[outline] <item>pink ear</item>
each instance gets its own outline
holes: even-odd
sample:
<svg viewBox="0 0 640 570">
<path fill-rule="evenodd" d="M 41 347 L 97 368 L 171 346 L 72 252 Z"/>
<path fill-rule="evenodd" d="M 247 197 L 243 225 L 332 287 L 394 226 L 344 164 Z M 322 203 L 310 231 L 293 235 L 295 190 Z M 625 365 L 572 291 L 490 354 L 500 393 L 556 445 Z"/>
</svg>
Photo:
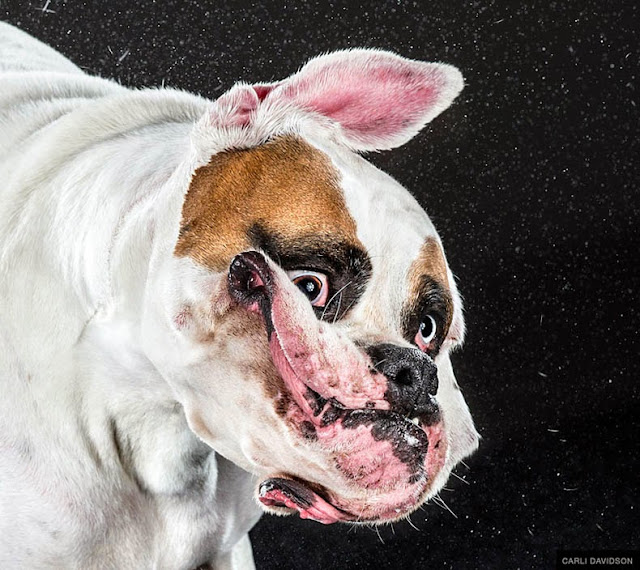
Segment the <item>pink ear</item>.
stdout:
<svg viewBox="0 0 640 570">
<path fill-rule="evenodd" d="M 269 101 L 282 100 L 302 108 L 316 112 L 339 123 L 347 143 L 357 151 L 380 150 L 396 147 L 408 141 L 428 122 L 449 106 L 463 87 L 463 77 L 456 68 L 448 65 L 422 62 L 406 59 L 389 52 L 365 49 L 336 52 L 315 58 L 308 63 L 297 73 L 271 88 L 270 92 L 260 94 Z"/>
<path fill-rule="evenodd" d="M 245 127 L 249 125 L 253 114 L 264 99 L 278 84 L 262 84 L 250 85 L 243 83 L 238 83 L 215 101 L 215 105 L 210 113 L 209 120 L 212 125 L 219 127 Z"/>
</svg>

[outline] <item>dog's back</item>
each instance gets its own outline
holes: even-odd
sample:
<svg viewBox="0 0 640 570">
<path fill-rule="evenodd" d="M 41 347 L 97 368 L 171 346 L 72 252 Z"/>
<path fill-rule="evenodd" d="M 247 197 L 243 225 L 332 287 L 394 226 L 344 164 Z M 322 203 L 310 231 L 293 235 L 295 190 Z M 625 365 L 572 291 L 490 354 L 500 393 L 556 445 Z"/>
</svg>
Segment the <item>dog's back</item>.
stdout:
<svg viewBox="0 0 640 570">
<path fill-rule="evenodd" d="M 24 32 L 4 22 L 0 22 L 0 73 L 12 72 L 41 71 L 67 73 L 83 73 L 78 67 L 58 52 Z"/>
<path fill-rule="evenodd" d="M 59 53 L 22 31 L 0 21 L 0 82 L 2 86 L 0 93 L 0 126 L 2 133 L 0 140 L 0 162 L 11 160 L 10 156 L 32 135 L 79 106 L 85 101 L 108 95 L 122 89 L 114 82 L 89 76 Z"/>
</svg>

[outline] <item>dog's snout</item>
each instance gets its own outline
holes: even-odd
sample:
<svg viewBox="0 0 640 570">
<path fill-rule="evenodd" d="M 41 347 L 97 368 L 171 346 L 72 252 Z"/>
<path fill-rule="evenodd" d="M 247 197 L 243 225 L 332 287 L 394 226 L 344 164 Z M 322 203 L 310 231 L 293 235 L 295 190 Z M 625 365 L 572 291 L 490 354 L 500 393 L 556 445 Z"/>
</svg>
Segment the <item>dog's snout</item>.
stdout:
<svg viewBox="0 0 640 570">
<path fill-rule="evenodd" d="M 432 359 L 417 348 L 408 348 L 390 344 L 380 344 L 368 347 L 367 352 L 371 359 L 375 370 L 381 373 L 387 378 L 389 385 L 387 396 L 393 410 L 404 415 L 419 416 L 426 419 L 433 419 L 439 409 L 434 397 L 437 392 L 438 386 L 437 368 Z"/>
<path fill-rule="evenodd" d="M 231 262 L 228 275 L 228 282 L 229 290 L 233 298 L 243 304 L 251 304 L 267 296 L 271 288 L 271 282 L 272 278 L 271 271 L 266 260 L 263 255 L 256 251 L 247 251 L 235 256 Z"/>
</svg>

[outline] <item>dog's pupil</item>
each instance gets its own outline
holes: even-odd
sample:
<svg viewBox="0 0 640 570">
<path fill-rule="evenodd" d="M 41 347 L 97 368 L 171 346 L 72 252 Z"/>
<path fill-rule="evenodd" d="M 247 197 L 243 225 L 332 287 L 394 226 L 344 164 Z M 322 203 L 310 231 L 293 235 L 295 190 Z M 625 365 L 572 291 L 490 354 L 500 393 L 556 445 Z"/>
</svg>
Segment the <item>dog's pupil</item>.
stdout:
<svg viewBox="0 0 640 570">
<path fill-rule="evenodd" d="M 431 333 L 433 328 L 433 324 L 431 320 L 432 319 L 423 319 L 420 325 L 420 331 L 423 337 L 429 337 Z"/>
<path fill-rule="evenodd" d="M 297 284 L 300 289 L 311 299 L 313 299 L 317 296 L 319 287 L 317 282 L 310 278 L 305 278 L 307 279 L 300 280 Z"/>
</svg>

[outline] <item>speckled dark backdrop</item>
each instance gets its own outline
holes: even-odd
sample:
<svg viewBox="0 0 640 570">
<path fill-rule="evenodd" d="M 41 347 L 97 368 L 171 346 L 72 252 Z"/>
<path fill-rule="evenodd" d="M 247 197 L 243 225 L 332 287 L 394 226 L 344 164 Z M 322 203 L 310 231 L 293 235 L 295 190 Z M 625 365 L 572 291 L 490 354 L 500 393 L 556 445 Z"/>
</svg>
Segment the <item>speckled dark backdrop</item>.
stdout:
<svg viewBox="0 0 640 570">
<path fill-rule="evenodd" d="M 310 57 L 324 51 L 352 46 L 380 46 L 413 58 L 448 62 L 462 69 L 468 85 L 454 106 L 405 147 L 371 157 L 416 194 L 439 228 L 466 301 L 469 334 L 465 348 L 454 359 L 460 381 L 484 439 L 478 452 L 441 493 L 450 511 L 432 503 L 411 517 L 415 528 L 405 523 L 381 529 L 328 527 L 291 518 L 265 517 L 251 533 L 258 569 L 429 568 L 551 568 L 557 547 L 640 547 L 640 435 L 638 311 L 639 260 L 638 132 L 640 99 L 638 75 L 639 11 L 635 0 L 624 2 L 593 0 L 518 2 L 406 1 L 334 2 L 242 3 L 196 0 L 140 1 L 0 0 L 0 16 L 50 43 L 87 70 L 136 86 L 171 85 L 214 97 L 240 79 L 262 81 L 284 77 Z"/>
</svg>

